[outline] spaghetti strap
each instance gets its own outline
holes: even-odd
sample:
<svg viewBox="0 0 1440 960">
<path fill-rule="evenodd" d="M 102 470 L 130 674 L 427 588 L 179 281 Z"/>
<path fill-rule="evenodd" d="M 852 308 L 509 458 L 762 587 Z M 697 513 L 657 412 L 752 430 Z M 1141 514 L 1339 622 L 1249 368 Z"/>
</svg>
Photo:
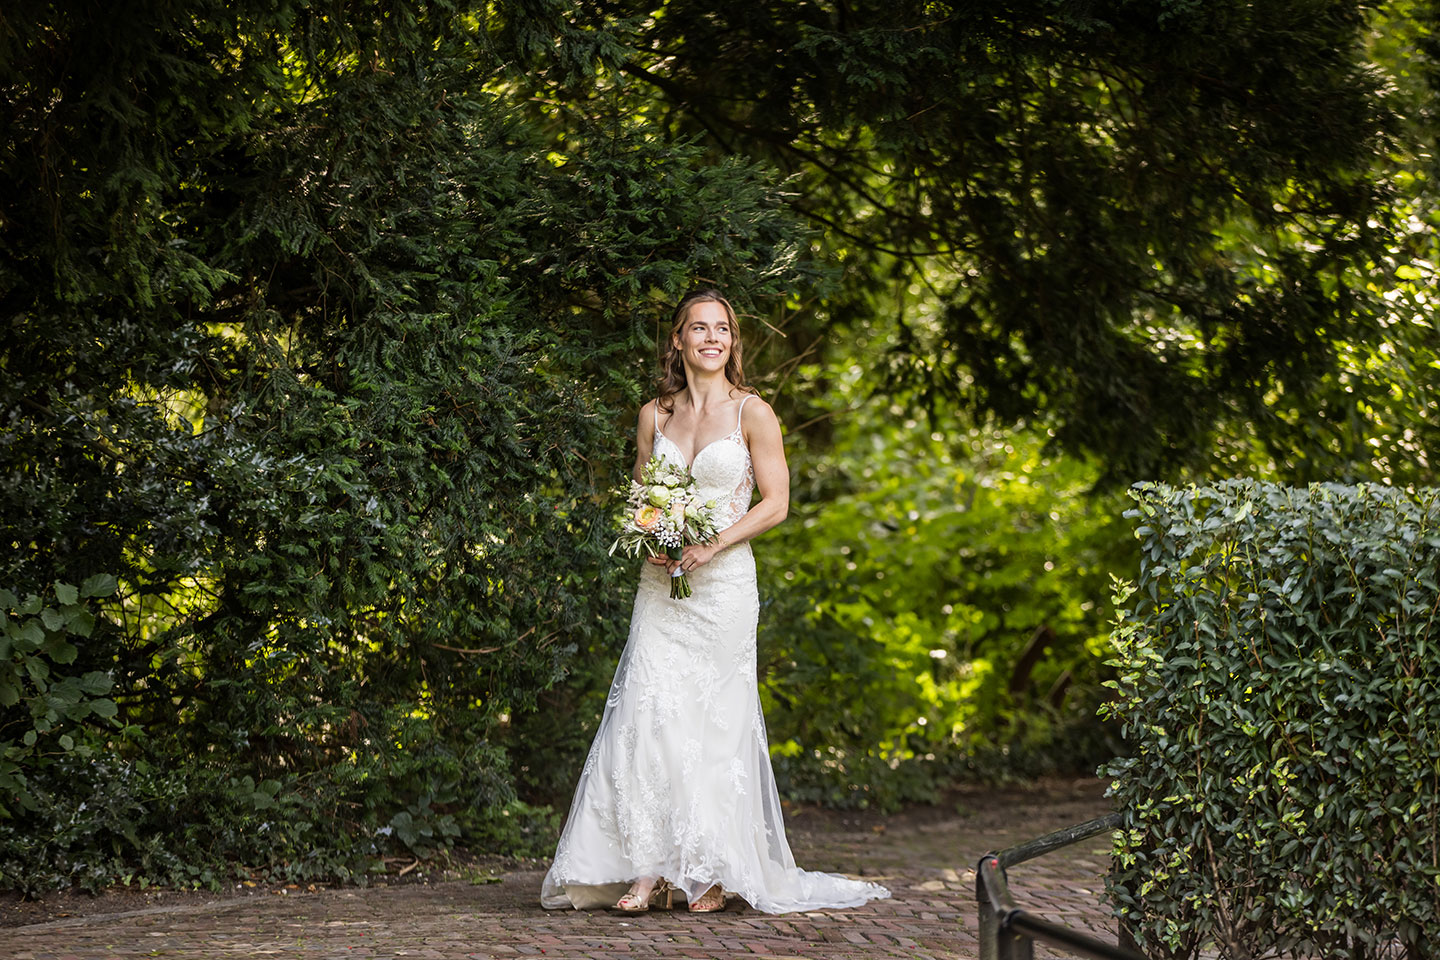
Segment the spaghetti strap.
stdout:
<svg viewBox="0 0 1440 960">
<path fill-rule="evenodd" d="M 742 398 L 737 414 L 737 423 L 736 430 L 739 431 L 741 429 L 744 405 L 753 394 L 748 394 Z"/>
</svg>

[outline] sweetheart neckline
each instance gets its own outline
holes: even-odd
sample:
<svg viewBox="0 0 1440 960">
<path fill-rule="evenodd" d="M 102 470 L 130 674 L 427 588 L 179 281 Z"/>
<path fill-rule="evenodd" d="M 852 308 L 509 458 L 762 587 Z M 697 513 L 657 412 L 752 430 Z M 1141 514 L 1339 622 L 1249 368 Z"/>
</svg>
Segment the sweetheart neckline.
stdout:
<svg viewBox="0 0 1440 960">
<path fill-rule="evenodd" d="M 668 442 L 680 457 L 683 465 L 689 470 L 693 469 L 692 465 L 695 460 L 708 449 L 720 443 L 728 441 L 737 443 L 746 453 L 748 458 L 748 448 L 744 442 L 743 436 L 738 429 L 707 444 L 696 452 L 693 460 L 686 460 L 677 443 L 662 432 L 657 425 L 655 429 L 656 435 Z"/>
</svg>

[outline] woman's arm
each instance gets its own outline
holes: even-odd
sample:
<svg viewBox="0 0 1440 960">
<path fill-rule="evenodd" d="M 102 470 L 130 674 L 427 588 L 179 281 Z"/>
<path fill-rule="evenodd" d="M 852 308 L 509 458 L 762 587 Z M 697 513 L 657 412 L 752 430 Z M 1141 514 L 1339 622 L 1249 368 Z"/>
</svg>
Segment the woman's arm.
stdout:
<svg viewBox="0 0 1440 960">
<path fill-rule="evenodd" d="M 644 466 L 649 460 L 653 450 L 655 417 L 657 401 L 653 400 L 641 406 L 637 421 L 637 458 L 632 473 L 635 482 L 640 482 Z M 647 556 L 647 562 L 658 565 L 668 565 L 668 558 Z"/>
<path fill-rule="evenodd" d="M 635 482 L 640 482 L 643 468 L 650 458 L 653 450 L 655 417 L 656 413 L 655 408 L 657 401 L 652 400 L 641 406 L 637 421 L 637 456 L 632 473 Z"/>
<path fill-rule="evenodd" d="M 758 397 L 746 405 L 742 420 L 742 429 L 750 451 L 756 486 L 761 498 L 738 520 L 720 533 L 721 548 L 748 540 L 778 525 L 788 514 L 789 492 L 789 477 L 780 424 L 772 408 Z"/>
<path fill-rule="evenodd" d="M 746 403 L 742 416 L 742 429 L 750 451 L 757 489 L 761 498 L 737 521 L 723 530 L 710 544 L 686 546 L 678 564 L 688 571 L 709 562 L 715 554 L 726 547 L 748 540 L 778 525 L 788 515 L 789 477 L 780 425 L 772 408 L 762 400 Z M 674 560 L 668 565 L 672 571 L 677 564 Z"/>
</svg>

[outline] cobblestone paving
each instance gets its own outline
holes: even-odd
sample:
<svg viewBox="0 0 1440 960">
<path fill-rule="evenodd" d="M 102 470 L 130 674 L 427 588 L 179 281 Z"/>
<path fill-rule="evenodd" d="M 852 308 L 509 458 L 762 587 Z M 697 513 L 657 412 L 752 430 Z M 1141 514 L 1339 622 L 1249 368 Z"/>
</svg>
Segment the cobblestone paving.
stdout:
<svg viewBox="0 0 1440 960">
<path fill-rule="evenodd" d="M 971 790 L 941 808 L 913 811 L 893 817 L 802 814 L 792 819 L 788 831 L 799 864 L 868 877 L 888 884 L 894 897 L 856 909 L 769 916 L 733 902 L 724 913 L 691 916 L 682 909 L 632 916 L 603 912 L 545 912 L 538 907 L 539 869 L 503 873 L 500 882 L 474 885 L 465 881 L 193 900 L 114 913 L 96 913 L 0 929 L 0 956 L 28 960 L 163 958 L 513 958 L 738 958 L 803 957 L 830 960 L 861 958 L 972 958 L 977 955 L 973 868 L 981 854 L 1107 812 L 1099 784 L 1091 781 L 1055 783 L 993 797 Z M 1099 901 L 1107 838 L 1098 838 L 1012 869 L 1010 878 L 1017 900 L 1054 920 L 1090 929 L 1113 943 L 1113 927 Z"/>
</svg>

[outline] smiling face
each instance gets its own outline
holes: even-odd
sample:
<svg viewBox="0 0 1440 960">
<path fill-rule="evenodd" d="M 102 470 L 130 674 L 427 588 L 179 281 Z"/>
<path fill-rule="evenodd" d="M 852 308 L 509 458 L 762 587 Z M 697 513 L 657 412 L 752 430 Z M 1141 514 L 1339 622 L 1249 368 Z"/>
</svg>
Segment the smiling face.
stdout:
<svg viewBox="0 0 1440 960">
<path fill-rule="evenodd" d="M 733 309 L 720 292 L 712 288 L 697 288 L 685 296 L 675 308 L 668 337 L 663 341 L 665 348 L 660 360 L 661 375 L 656 385 L 662 411 L 673 411 L 672 398 L 697 376 L 708 379 L 718 374 L 732 387 L 748 389 L 742 364 L 744 349 L 743 337 Z"/>
<path fill-rule="evenodd" d="M 721 303 L 713 301 L 701 301 L 690 306 L 684 319 L 674 333 L 674 344 L 687 368 L 700 372 L 723 372 L 731 354 L 734 334 L 728 312 Z"/>
</svg>

